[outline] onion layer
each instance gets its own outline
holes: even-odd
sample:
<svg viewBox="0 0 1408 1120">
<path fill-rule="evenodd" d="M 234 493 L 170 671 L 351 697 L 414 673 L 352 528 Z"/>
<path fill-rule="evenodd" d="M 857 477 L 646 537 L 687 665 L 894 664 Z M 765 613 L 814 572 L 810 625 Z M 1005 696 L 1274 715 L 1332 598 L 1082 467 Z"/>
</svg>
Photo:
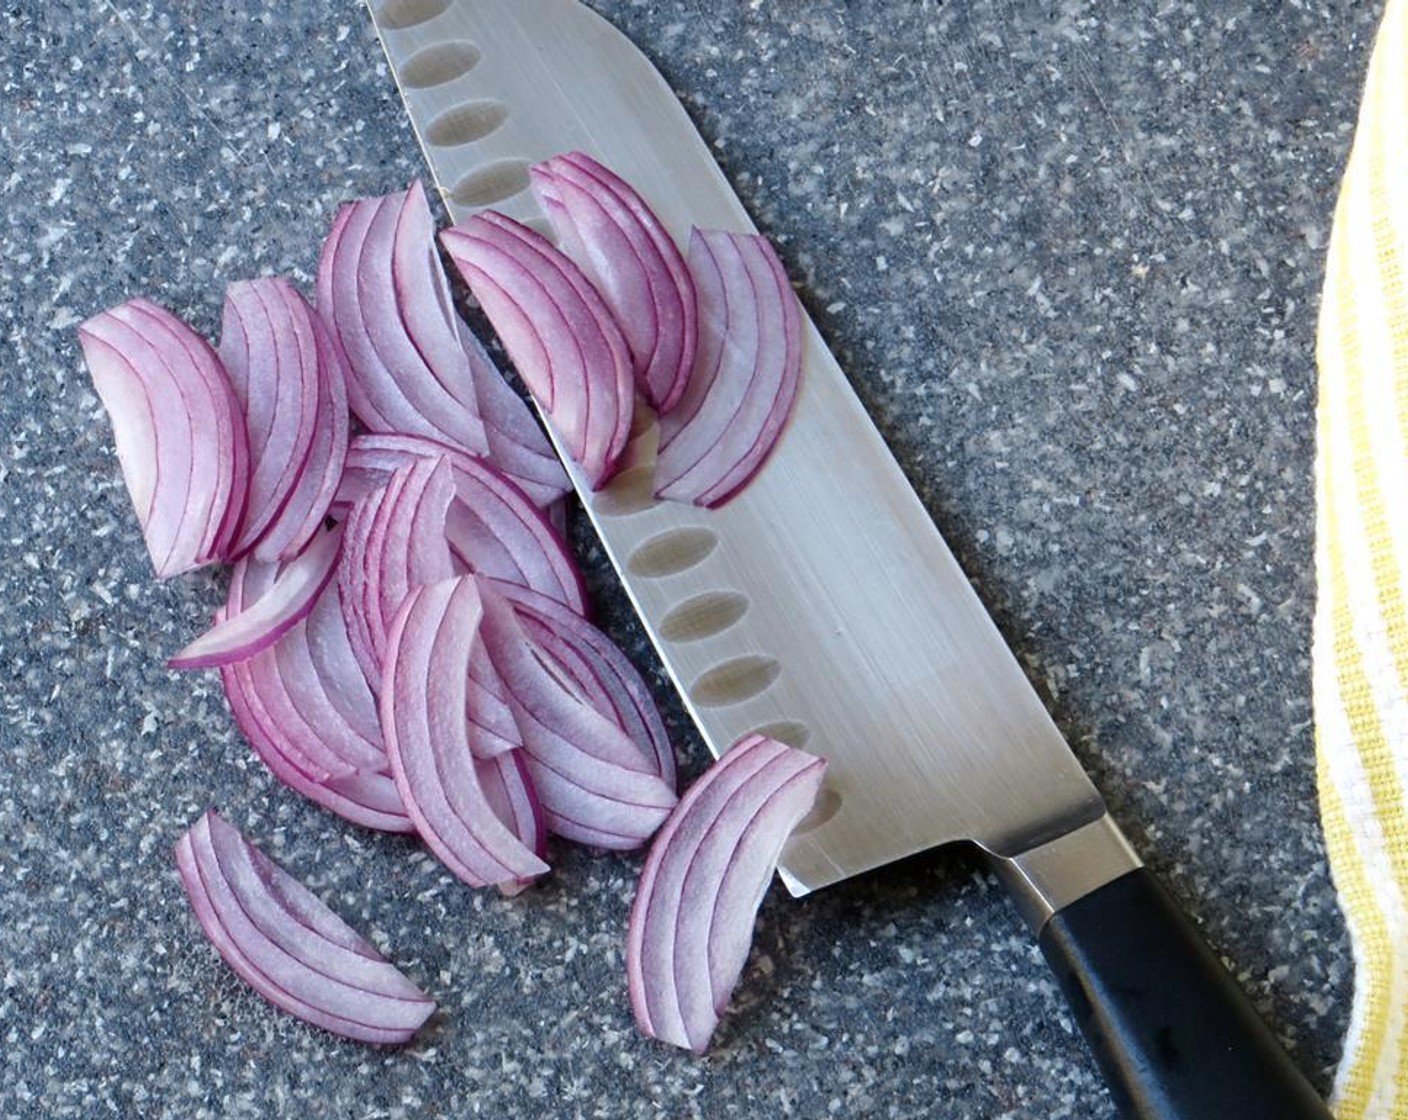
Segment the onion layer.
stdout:
<svg viewBox="0 0 1408 1120">
<path fill-rule="evenodd" d="M 174 315 L 146 299 L 135 299 L 90 318 L 79 327 L 79 337 L 93 383 L 112 421 L 118 458 L 157 577 L 164 579 L 228 556 L 245 512 L 249 470 L 249 446 L 244 420 L 229 379 L 208 343 Z"/>
<path fill-rule="evenodd" d="M 563 245 L 564 251 L 585 270 L 611 307 L 631 347 L 636 385 L 661 414 L 670 411 L 682 397 L 695 359 L 698 340 L 698 320 L 694 283 L 684 258 L 654 212 L 628 183 L 583 152 L 571 152 L 538 164 L 530 170 L 533 187 Z"/>
<path fill-rule="evenodd" d="M 694 230 L 688 258 L 697 286 L 700 321 L 699 357 L 682 401 L 674 411 L 661 417 L 655 495 L 715 509 L 740 491 L 762 466 L 779 437 L 796 398 L 801 372 L 801 316 L 797 299 L 770 244 L 762 236 Z"/>
<path fill-rule="evenodd" d="M 409 191 L 347 203 L 339 210 L 323 249 L 317 281 L 318 311 L 346 354 L 349 373 L 348 387 L 351 410 L 371 431 L 399 431 L 425 435 L 480 454 L 490 448 L 474 395 L 468 364 L 459 340 L 449 295 L 434 247 L 433 223 L 424 194 L 417 182 Z"/>
<path fill-rule="evenodd" d="M 472 886 L 505 884 L 516 888 L 548 870 L 546 863 L 520 837 L 520 832 L 499 817 L 485 792 L 470 748 L 465 717 L 470 658 L 478 641 L 482 609 L 478 589 L 472 576 L 412 588 L 397 614 L 389 634 L 380 699 L 382 727 L 395 781 L 409 812 L 425 842 L 457 877 Z M 493 776 L 504 780 L 496 766 Z M 514 791 L 503 789 L 504 800 Z"/>
<path fill-rule="evenodd" d="M 291 875 L 261 853 L 211 809 L 176 844 L 176 857 L 183 884 L 201 927 L 227 964 L 271 1004 L 311 1024 L 361 1042 L 396 1044 L 407 1043 L 436 1008 L 435 1003 Z"/>
<path fill-rule="evenodd" d="M 676 760 L 662 718 L 646 684 L 628 658 L 604 633 L 561 604 L 528 588 L 495 581 L 494 589 L 513 604 L 527 636 L 555 668 L 594 709 L 616 723 L 651 762 L 654 773 L 673 789 L 676 784 Z"/>
<path fill-rule="evenodd" d="M 542 859 L 547 859 L 547 831 L 541 807 L 536 796 L 522 750 L 512 750 L 487 759 L 475 759 L 475 767 L 481 789 L 495 815 L 509 826 L 525 847 Z M 514 893 L 512 884 L 501 884 L 500 889 L 506 893 Z"/>
<path fill-rule="evenodd" d="M 635 400 L 629 346 L 605 301 L 577 266 L 537 232 L 496 212 L 484 211 L 441 234 L 442 243 L 492 323 L 520 375 L 594 488 L 607 482 L 627 440 Z"/>
<path fill-rule="evenodd" d="M 656 760 L 645 755 L 615 721 L 602 715 L 552 671 L 530 643 L 510 602 L 481 584 L 483 615 L 480 625 L 486 649 L 505 686 L 521 735 L 528 768 L 550 832 L 601 848 L 628 849 L 640 846 L 659 827 L 677 800 L 673 790 L 655 771 Z"/>
<path fill-rule="evenodd" d="M 226 293 L 220 354 L 242 408 L 249 436 L 251 460 L 248 507 L 232 552 L 238 557 L 251 550 L 256 560 L 270 562 L 298 555 L 321 526 L 341 476 L 348 435 L 345 371 L 341 353 L 300 293 L 283 277 L 269 277 L 231 284 Z"/>
<path fill-rule="evenodd" d="M 344 527 L 322 531 L 300 555 L 286 563 L 263 563 L 246 559 L 237 563 L 231 578 L 230 596 L 243 605 L 226 609 L 223 619 L 168 660 L 169 667 L 176 669 L 208 668 L 243 660 L 269 647 L 310 612 L 319 595 L 337 570 Z M 248 593 L 255 581 L 264 585 L 259 595 Z"/>
<path fill-rule="evenodd" d="M 235 721 L 254 752 L 280 782 L 354 824 L 391 833 L 413 833 L 415 829 L 392 779 L 376 716 L 376 703 L 349 644 L 336 582 L 327 584 L 312 613 L 272 646 L 244 662 L 221 666 L 220 675 Z"/>
<path fill-rule="evenodd" d="M 458 569 L 533 588 L 583 614 L 587 607 L 581 575 L 562 538 L 545 517 L 510 480 L 484 460 L 419 437 L 398 435 L 363 435 L 353 440 L 337 501 L 339 506 L 350 504 L 389 480 L 392 472 L 424 458 L 442 456 L 449 460 L 455 479 L 455 498 L 446 514 L 446 533 L 454 561 Z"/>
<path fill-rule="evenodd" d="M 354 824 L 379 831 L 414 832 L 416 827 L 407 814 L 391 775 L 383 770 L 349 768 L 341 758 L 312 757 L 315 751 L 329 751 L 325 733 L 304 723 L 285 723 L 276 712 L 286 712 L 290 701 L 274 692 L 276 700 L 266 702 L 270 690 L 278 688 L 278 677 L 261 676 L 260 659 L 270 656 L 268 650 L 254 659 L 221 668 L 222 682 L 237 724 L 256 754 L 280 782 Z"/>
<path fill-rule="evenodd" d="M 626 962 L 630 998 L 639 1025 L 647 1035 L 703 1053 L 746 963 L 756 914 L 787 838 L 815 801 L 826 766 L 826 761 L 757 734 L 739 741 L 689 789 L 652 846 L 641 876 L 628 927 Z"/>
<path fill-rule="evenodd" d="M 393 472 L 386 486 L 367 495 L 354 506 L 346 521 L 347 532 L 338 582 L 353 650 L 370 686 L 379 688 L 384 651 L 391 622 L 409 590 L 419 585 L 449 578 L 454 574 L 445 535 L 446 513 L 453 497 L 454 482 L 447 459 L 419 459 Z"/>
<path fill-rule="evenodd" d="M 486 431 L 489 461 L 516 484 L 540 508 L 549 507 L 571 491 L 571 485 L 561 462 L 528 406 L 497 369 L 481 342 L 463 323 L 458 323 L 460 340 L 469 361 L 478 408 Z"/>
<path fill-rule="evenodd" d="M 257 755 L 283 783 L 352 822 L 373 829 L 401 832 L 415 831 L 391 777 L 376 710 L 376 702 L 352 650 L 336 582 L 329 582 L 309 613 L 272 646 L 247 660 L 222 667 L 222 681 L 237 724 Z M 246 589 L 253 598 L 264 594 L 271 569 L 259 565 L 246 579 L 232 581 L 228 610 L 240 612 Z"/>
</svg>

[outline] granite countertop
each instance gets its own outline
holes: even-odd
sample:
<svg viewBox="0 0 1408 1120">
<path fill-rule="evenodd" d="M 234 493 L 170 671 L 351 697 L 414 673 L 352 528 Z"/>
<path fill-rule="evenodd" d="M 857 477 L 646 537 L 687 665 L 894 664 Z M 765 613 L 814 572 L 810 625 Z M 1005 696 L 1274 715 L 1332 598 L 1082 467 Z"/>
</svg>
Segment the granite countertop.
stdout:
<svg viewBox="0 0 1408 1120">
<path fill-rule="evenodd" d="M 742 992 L 709 1057 L 700 1060 L 637 1037 L 626 1001 L 620 947 L 639 860 L 563 850 L 549 881 L 513 901 L 464 888 L 412 842 L 350 827 L 273 782 L 237 736 L 214 674 L 170 675 L 162 662 L 222 601 L 219 573 L 154 582 L 72 329 L 86 315 L 139 293 L 154 297 L 214 335 L 226 281 L 279 271 L 308 287 L 325 225 L 340 199 L 398 188 L 425 170 L 362 7 L 245 0 L 43 5 L 23 0 L 0 11 L 0 977 L 0 1115 L 23 1117 L 499 1117 L 942 1116 L 952 1120 L 1110 1117 L 1114 1111 L 1030 938 L 997 885 L 966 851 L 941 851 L 803 899 L 768 896 Z M 1312 605 L 1314 326 L 1327 232 L 1378 7 L 1343 3 L 944 3 L 593 1 L 663 68 L 783 258 L 810 309 L 1120 823 L 1206 928 L 1317 1086 L 1327 1090 L 1351 1004 L 1353 968 L 1316 821 L 1308 656 Z M 172 842 L 207 804 L 219 807 L 437 996 L 445 1014 L 406 1052 L 345 1044 L 274 1012 L 227 972 L 195 930 L 169 857 Z M 580 540 L 611 630 L 661 680 L 601 561 Z M 660 691 L 690 776 L 704 759 L 662 683 Z"/>
</svg>

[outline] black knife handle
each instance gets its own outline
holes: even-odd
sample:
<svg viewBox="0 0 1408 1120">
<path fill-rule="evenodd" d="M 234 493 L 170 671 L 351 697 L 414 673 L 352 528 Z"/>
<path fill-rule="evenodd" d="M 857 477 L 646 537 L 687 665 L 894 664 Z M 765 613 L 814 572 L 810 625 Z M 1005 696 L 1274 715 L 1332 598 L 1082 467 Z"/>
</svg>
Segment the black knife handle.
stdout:
<svg viewBox="0 0 1408 1120">
<path fill-rule="evenodd" d="M 1148 870 L 1142 868 L 1119 877 L 1056 912 L 1041 930 L 1038 941 L 1066 996 L 1123 1113 L 1134 1120 L 1329 1120 L 1332 1116 L 1182 910 Z"/>
</svg>

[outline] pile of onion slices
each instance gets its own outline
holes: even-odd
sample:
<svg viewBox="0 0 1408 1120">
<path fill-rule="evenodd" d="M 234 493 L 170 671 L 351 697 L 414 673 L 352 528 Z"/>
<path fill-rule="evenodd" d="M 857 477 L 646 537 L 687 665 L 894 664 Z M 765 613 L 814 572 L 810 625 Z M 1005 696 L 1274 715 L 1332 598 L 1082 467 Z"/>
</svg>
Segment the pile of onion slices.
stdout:
<svg viewBox="0 0 1408 1120">
<path fill-rule="evenodd" d="M 415 183 L 405 192 L 347 203 L 337 212 L 319 263 L 314 305 L 283 277 L 230 284 L 218 350 L 173 313 L 140 298 L 94 316 L 78 329 L 84 357 L 112 424 L 119 463 L 158 579 L 218 562 L 232 564 L 227 598 L 210 627 L 169 659 L 173 669 L 218 669 L 235 720 L 256 754 L 280 782 L 361 828 L 416 834 L 463 883 L 517 895 L 550 870 L 551 836 L 611 851 L 650 847 L 629 926 L 626 955 L 630 1001 L 645 1033 L 702 1052 L 744 967 L 756 912 L 786 839 L 814 801 L 826 763 L 768 738 L 743 739 L 679 799 L 674 752 L 648 686 L 628 659 L 588 618 L 583 580 L 560 532 L 569 482 L 542 429 L 455 309 L 424 191 Z M 485 210 L 439 237 L 546 420 L 593 488 L 619 471 L 638 407 L 655 411 L 661 429 L 656 495 L 714 508 L 742 491 L 771 455 L 799 389 L 802 355 L 802 315 L 775 253 L 759 235 L 695 230 L 683 252 L 640 194 L 595 159 L 573 151 L 533 167 L 530 179 L 558 240 Z M 364 1043 L 406 1043 L 436 1008 L 433 1001 L 212 810 L 177 843 L 177 865 L 199 923 L 224 960 L 264 998 L 308 1022 Z"/>
</svg>

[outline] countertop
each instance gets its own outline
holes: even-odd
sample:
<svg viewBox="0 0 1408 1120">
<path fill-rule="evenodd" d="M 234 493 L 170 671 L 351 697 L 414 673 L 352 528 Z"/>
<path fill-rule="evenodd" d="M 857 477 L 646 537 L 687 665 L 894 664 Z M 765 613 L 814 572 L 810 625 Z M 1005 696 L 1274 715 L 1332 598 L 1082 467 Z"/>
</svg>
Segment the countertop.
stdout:
<svg viewBox="0 0 1408 1120">
<path fill-rule="evenodd" d="M 226 281 L 280 271 L 308 288 L 328 219 L 339 200 L 395 189 L 426 170 L 360 5 L 153 0 L 74 5 L 21 1 L 0 10 L 0 1011 L 0 1115 L 7 1117 L 923 1117 L 1030 1120 L 1114 1115 L 1082 1042 L 1015 910 L 969 852 L 940 851 L 795 902 L 778 888 L 765 901 L 745 982 L 709 1056 L 699 1059 L 638 1037 L 626 1001 L 621 945 L 639 859 L 559 849 L 552 878 L 513 901 L 464 888 L 413 842 L 348 826 L 274 782 L 239 739 L 214 674 L 169 674 L 163 662 L 223 599 L 218 571 L 155 583 L 116 467 L 109 428 L 80 360 L 73 327 L 92 312 L 145 293 L 215 335 Z M 660 67 L 702 129 L 1037 687 L 1139 850 L 1188 905 L 1318 1088 L 1328 1089 L 1353 995 L 1353 967 L 1317 824 L 1310 697 L 1315 324 L 1325 245 L 1378 6 L 1299 3 L 787 3 L 594 0 Z M 351 1045 L 277 1014 L 231 975 L 199 936 L 169 854 L 181 830 L 213 803 L 433 992 L 444 1013 L 404 1052 Z M 705 762 L 599 558 L 579 533 L 593 591 L 613 632 L 657 683 L 689 777 Z"/>
</svg>

